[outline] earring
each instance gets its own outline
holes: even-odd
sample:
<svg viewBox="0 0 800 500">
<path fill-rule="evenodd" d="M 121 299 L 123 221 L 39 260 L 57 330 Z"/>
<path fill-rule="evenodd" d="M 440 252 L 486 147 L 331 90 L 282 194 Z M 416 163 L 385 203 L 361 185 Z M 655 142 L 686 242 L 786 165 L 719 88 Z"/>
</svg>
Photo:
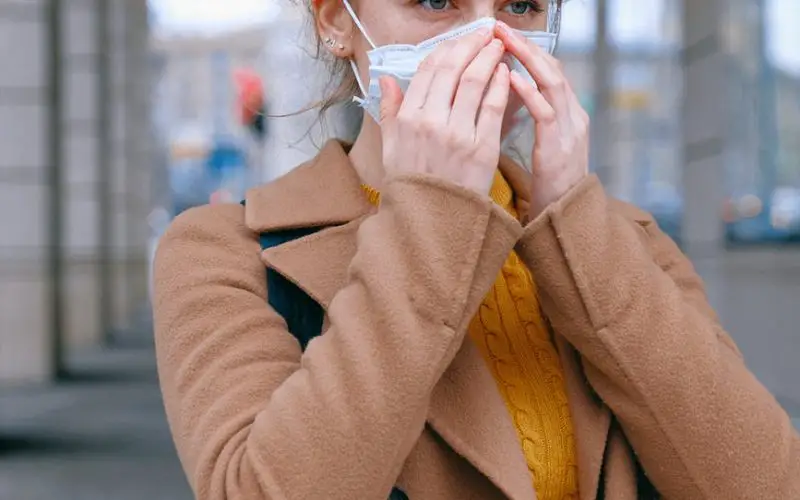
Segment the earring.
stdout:
<svg viewBox="0 0 800 500">
<path fill-rule="evenodd" d="M 326 37 L 324 40 L 324 42 L 328 47 L 332 48 L 335 46 L 336 42 L 335 40 L 330 37 Z"/>
</svg>

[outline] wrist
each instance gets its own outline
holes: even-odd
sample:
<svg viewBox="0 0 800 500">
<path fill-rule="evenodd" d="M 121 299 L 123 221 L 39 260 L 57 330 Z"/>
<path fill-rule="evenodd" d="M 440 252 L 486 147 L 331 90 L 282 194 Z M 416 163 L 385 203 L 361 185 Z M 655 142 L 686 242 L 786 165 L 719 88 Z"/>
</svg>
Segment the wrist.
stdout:
<svg viewBox="0 0 800 500">
<path fill-rule="evenodd" d="M 529 220 L 533 220 L 543 213 L 549 206 L 557 202 L 563 198 L 571 191 L 573 187 L 581 183 L 581 181 L 587 177 L 587 173 L 578 177 L 572 178 L 542 179 L 541 177 L 533 179 L 533 185 L 531 191 L 531 200 L 528 214 Z M 537 186 L 547 186 L 542 189 L 537 189 Z"/>
</svg>

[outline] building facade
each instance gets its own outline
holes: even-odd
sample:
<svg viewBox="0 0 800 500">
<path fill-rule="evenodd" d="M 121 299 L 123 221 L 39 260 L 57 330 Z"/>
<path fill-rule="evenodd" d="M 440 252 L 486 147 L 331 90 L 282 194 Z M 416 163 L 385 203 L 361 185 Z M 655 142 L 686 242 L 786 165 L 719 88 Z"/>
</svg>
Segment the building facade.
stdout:
<svg viewBox="0 0 800 500">
<path fill-rule="evenodd" d="M 100 342 L 115 331 L 129 330 L 136 307 L 145 299 L 146 216 L 150 206 L 151 147 L 149 120 L 149 84 L 146 65 L 148 24 L 146 0 L 15 0 L 0 2 L 0 122 L 0 290 L 0 384 L 51 380 L 66 372 L 66 355 L 71 348 Z"/>
</svg>

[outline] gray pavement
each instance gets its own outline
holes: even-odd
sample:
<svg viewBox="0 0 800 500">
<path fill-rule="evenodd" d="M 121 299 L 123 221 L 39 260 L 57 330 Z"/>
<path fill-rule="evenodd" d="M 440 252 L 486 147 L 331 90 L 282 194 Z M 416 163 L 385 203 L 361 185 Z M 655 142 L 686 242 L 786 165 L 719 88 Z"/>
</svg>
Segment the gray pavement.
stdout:
<svg viewBox="0 0 800 500">
<path fill-rule="evenodd" d="M 82 353 L 70 362 L 75 369 L 75 379 L 57 386 L 0 390 L 0 500 L 190 500 L 191 496 L 176 458 L 164 417 L 156 380 L 152 346 L 141 346 Z M 731 253 L 722 259 L 696 262 L 698 270 L 706 279 L 710 298 L 720 314 L 723 322 L 743 351 L 751 369 L 772 390 L 800 427 L 800 329 L 800 251 L 757 251 Z"/>
<path fill-rule="evenodd" d="M 165 420 L 156 381 L 151 347 L 132 348 L 84 353 L 70 364 L 76 368 L 73 380 L 51 387 L 8 389 L 0 392 L 0 500 L 188 500 L 192 498 L 176 457 Z"/>
</svg>

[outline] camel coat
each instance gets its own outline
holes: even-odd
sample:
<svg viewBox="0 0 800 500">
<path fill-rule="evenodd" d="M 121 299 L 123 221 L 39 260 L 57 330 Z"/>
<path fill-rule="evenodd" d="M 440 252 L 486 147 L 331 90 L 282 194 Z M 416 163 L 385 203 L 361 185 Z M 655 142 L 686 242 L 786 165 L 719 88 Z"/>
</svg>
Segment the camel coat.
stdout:
<svg viewBox="0 0 800 500">
<path fill-rule="evenodd" d="M 532 271 L 559 351 L 575 428 L 581 500 L 659 498 L 682 500 L 800 500 L 800 440 L 786 413 L 750 372 L 706 300 L 701 281 L 686 258 L 646 212 L 609 198 L 595 176 L 589 176 L 538 218 L 522 226 L 487 198 L 427 176 L 398 177 L 385 185 L 379 210 L 368 203 L 342 145 L 331 141 L 316 158 L 274 182 L 250 190 L 245 207 L 235 204 L 199 207 L 178 216 L 160 243 L 155 264 L 153 303 L 158 366 L 167 415 L 182 464 L 198 500 L 384 500 L 395 485 L 411 500 L 536 499 L 536 494 L 512 421 L 478 350 L 465 335 L 466 327 L 513 247 Z M 265 266 L 277 270 L 317 300 L 326 310 L 324 333 L 303 352 L 280 316 L 267 305 Z M 332 227 L 261 253 L 257 235 L 263 231 L 320 225 Z M 506 159 L 499 166 L 520 195 L 527 193 L 527 173 Z"/>
</svg>

